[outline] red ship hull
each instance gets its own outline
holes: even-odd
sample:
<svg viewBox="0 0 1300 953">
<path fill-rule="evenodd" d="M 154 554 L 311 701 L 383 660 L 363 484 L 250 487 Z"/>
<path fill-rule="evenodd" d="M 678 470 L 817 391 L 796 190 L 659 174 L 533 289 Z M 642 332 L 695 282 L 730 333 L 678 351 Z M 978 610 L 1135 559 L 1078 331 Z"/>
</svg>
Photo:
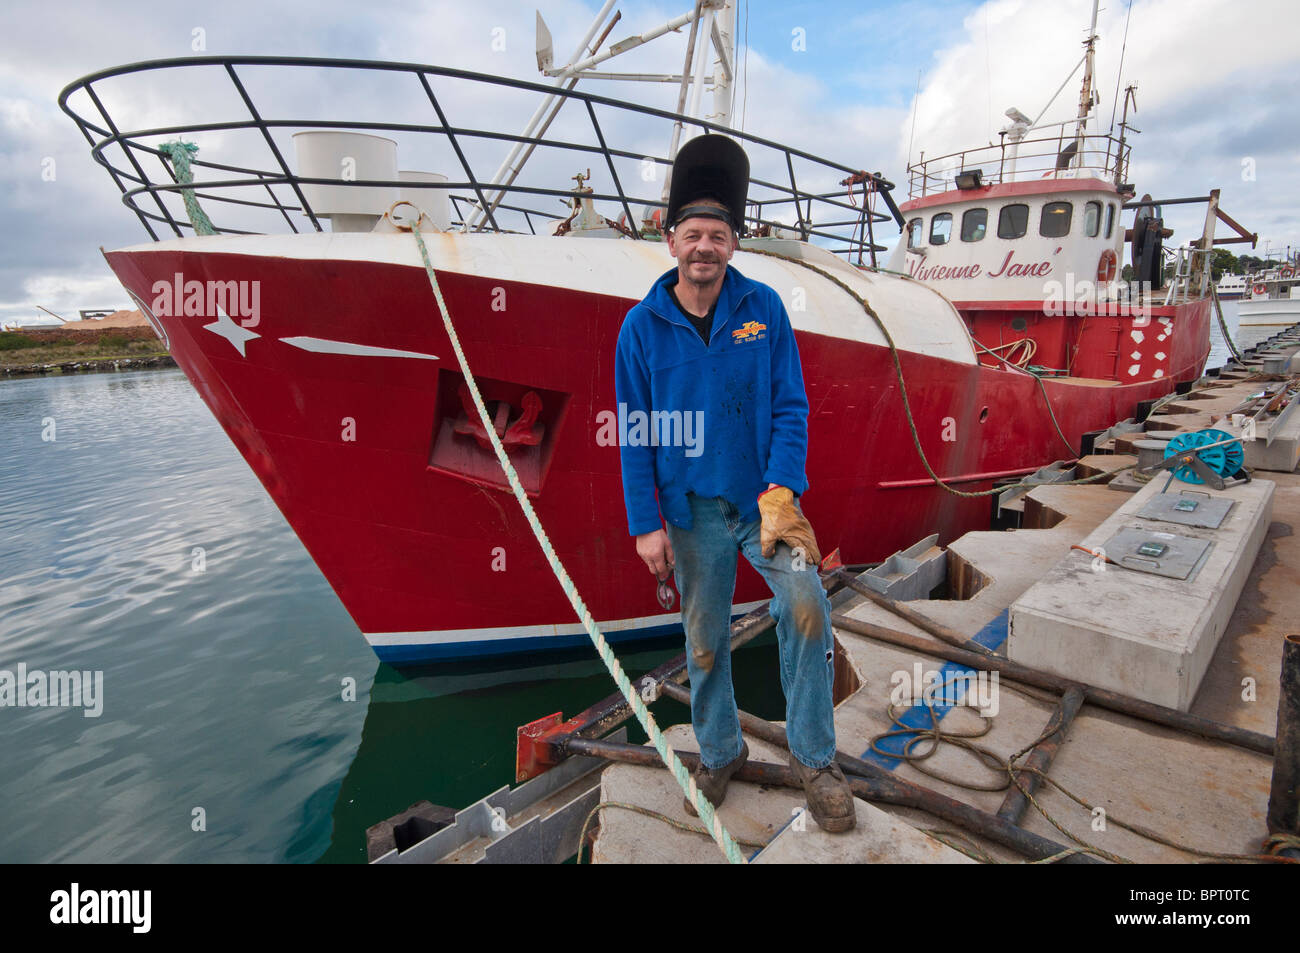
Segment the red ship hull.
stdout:
<svg viewBox="0 0 1300 953">
<path fill-rule="evenodd" d="M 261 312 L 247 342 L 219 333 L 218 315 L 152 315 L 175 359 L 284 514 L 375 651 L 384 661 L 407 662 L 558 647 L 587 641 L 489 451 L 455 428 L 465 414 L 457 392 L 462 379 L 423 269 L 406 263 L 186 250 L 171 243 L 107 254 L 111 267 L 140 304 L 158 303 L 155 288 L 179 275 L 202 282 L 258 282 Z M 521 451 L 519 467 L 543 526 L 589 607 L 610 639 L 641 637 L 678 628 L 679 616 L 658 606 L 653 582 L 627 533 L 617 446 L 598 440 L 598 414 L 615 409 L 614 350 L 621 319 L 638 298 L 463 272 L 446 247 L 435 260 L 442 289 L 472 371 L 488 399 L 509 401 L 516 409 L 527 390 L 541 395 L 541 444 Z M 802 502 L 825 552 L 840 546 L 846 562 L 878 561 L 932 531 L 947 541 L 989 524 L 990 500 L 958 498 L 933 485 L 913 447 L 889 348 L 795 326 L 809 400 L 809 490 Z M 1037 382 L 1025 373 L 902 350 L 900 354 L 911 407 L 926 455 L 939 476 L 963 490 L 979 490 L 1076 453 L 1056 433 Z M 1208 351 L 1208 303 L 1200 300 L 1158 315 L 1173 338 L 1162 374 L 1129 382 L 1043 379 L 1057 422 L 1075 449 L 1081 435 L 1132 415 L 1135 404 L 1199 377 Z M 737 612 L 769 596 L 760 578 L 741 560 L 735 597 Z M 640 244 L 571 238 L 572 248 Z M 745 273 L 759 262 L 741 252 L 733 263 Z"/>
</svg>

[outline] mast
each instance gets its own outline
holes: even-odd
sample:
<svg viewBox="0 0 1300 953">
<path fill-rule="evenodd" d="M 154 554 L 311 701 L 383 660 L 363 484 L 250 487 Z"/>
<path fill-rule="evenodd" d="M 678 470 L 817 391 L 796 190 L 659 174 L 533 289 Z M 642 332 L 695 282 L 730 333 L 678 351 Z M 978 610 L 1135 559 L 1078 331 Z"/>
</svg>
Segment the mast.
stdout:
<svg viewBox="0 0 1300 953">
<path fill-rule="evenodd" d="M 1093 83 L 1094 73 L 1095 48 L 1098 37 L 1096 31 L 1100 0 L 1094 0 L 1091 21 L 1088 36 L 1085 42 L 1084 71 L 1079 103 L 1075 141 L 1076 152 L 1071 164 L 1077 167 L 1082 163 L 1084 138 L 1087 120 L 1092 109 L 1094 97 Z"/>
<path fill-rule="evenodd" d="M 571 90 L 581 78 L 622 81 L 680 84 L 679 114 L 688 88 L 693 87 L 690 117 L 700 118 L 700 103 L 705 84 L 713 87 L 713 110 L 706 118 L 711 122 L 729 127 L 735 74 L 734 0 L 697 0 L 691 12 L 678 16 L 655 28 L 612 44 L 605 52 L 597 52 L 621 14 L 616 14 L 592 47 L 588 47 L 617 1 L 607 0 L 567 65 L 555 66 L 551 34 L 537 13 L 537 61 L 540 72 L 553 79 L 557 89 Z M 593 68 L 624 53 L 690 24 L 691 31 L 684 71 L 676 75 L 604 72 Z M 476 207 L 467 218 L 465 228 L 468 232 L 483 227 L 488 211 L 496 208 L 508 193 L 499 186 L 511 186 L 535 148 L 535 144 L 516 143 L 487 186 L 488 210 Z M 526 127 L 523 136 L 542 136 L 567 100 L 556 92 L 545 97 Z M 680 122 L 674 128 L 668 161 L 674 160 L 682 132 Z M 716 52 L 716 59 L 709 58 L 710 45 Z M 691 62 L 698 46 L 698 56 Z"/>
</svg>

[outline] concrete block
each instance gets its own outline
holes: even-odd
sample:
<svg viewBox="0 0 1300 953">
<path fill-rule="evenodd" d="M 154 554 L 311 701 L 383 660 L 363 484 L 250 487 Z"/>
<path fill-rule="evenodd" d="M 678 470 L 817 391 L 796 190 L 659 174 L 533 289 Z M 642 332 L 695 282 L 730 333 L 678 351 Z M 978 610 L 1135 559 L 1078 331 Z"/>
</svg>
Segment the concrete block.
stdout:
<svg viewBox="0 0 1300 953">
<path fill-rule="evenodd" d="M 851 831 L 831 835 L 821 830 L 809 815 L 788 824 L 752 862 L 758 864 L 819 863 L 847 863 L 851 864 L 884 863 L 968 864 L 977 862 L 896 817 L 855 797 L 856 827 Z"/>
<path fill-rule="evenodd" d="M 1173 708 L 1188 710 L 1240 595 L 1271 520 L 1274 482 L 1258 479 L 1220 491 L 1173 482 L 1169 492 L 1191 489 L 1237 501 L 1218 530 L 1142 519 L 1135 514 L 1166 485 L 1163 475 L 1136 493 L 1080 543 L 1095 551 L 1125 526 L 1213 541 L 1199 569 L 1187 580 L 1173 579 L 1106 564 L 1102 571 L 1094 571 L 1094 557 L 1073 549 L 1011 605 L 1008 656 L 1014 661 Z"/>
<path fill-rule="evenodd" d="M 1300 407 L 1296 407 L 1281 419 L 1282 426 L 1278 428 L 1276 420 L 1262 422 L 1256 429 L 1256 439 L 1241 442 L 1245 451 L 1244 465 L 1251 470 L 1265 470 L 1273 472 L 1293 472 L 1300 461 Z M 1218 428 L 1234 436 L 1242 435 L 1242 427 L 1233 425 L 1228 419 L 1217 424 Z"/>
<path fill-rule="evenodd" d="M 803 791 L 782 787 L 768 787 L 732 780 L 719 813 L 729 832 L 741 842 L 745 857 L 765 863 L 968 863 L 972 860 L 924 834 L 906 822 L 856 798 L 858 828 L 851 833 L 825 834 L 807 812 Z M 600 830 L 591 854 L 594 863 L 726 863 L 725 858 L 709 836 L 680 830 L 653 817 L 610 806 L 600 811 Z M 682 789 L 665 769 L 613 763 L 602 773 L 600 801 L 633 803 L 697 828 L 701 822 L 684 811 Z M 747 739 L 751 760 L 785 765 L 788 752 L 753 737 Z M 665 730 L 665 737 L 676 750 L 693 751 L 697 748 L 690 725 L 677 725 Z"/>
</svg>

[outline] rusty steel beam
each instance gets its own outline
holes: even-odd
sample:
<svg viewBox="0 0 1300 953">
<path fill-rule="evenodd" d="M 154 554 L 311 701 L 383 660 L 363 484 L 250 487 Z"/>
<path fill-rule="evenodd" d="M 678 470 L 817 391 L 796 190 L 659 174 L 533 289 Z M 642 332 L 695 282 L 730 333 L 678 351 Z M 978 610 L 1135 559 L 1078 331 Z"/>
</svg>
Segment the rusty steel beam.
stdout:
<svg viewBox="0 0 1300 953">
<path fill-rule="evenodd" d="M 1007 679 L 1062 695 L 1075 685 L 1083 689 L 1088 703 L 1145 721 L 1213 740 L 1220 741 L 1270 756 L 1274 755 L 1275 741 L 1268 735 L 1224 724 L 1107 690 L 1087 685 L 1016 663 L 999 656 L 986 656 L 928 641 L 923 638 L 875 624 L 852 619 L 839 612 L 832 615 L 832 625 L 860 635 L 974 668 L 997 672 Z"/>
<path fill-rule="evenodd" d="M 631 709 L 621 692 L 616 691 L 574 717 L 573 734 L 584 737 L 600 737 L 632 716 Z M 774 628 L 775 623 L 768 611 L 768 605 L 764 603 L 731 624 L 731 647 L 733 651 Z M 686 680 L 686 656 L 682 654 L 664 663 L 637 679 L 635 683 L 639 689 L 646 685 L 646 679 L 652 679 L 658 686 L 666 681 L 680 682 Z"/>
<path fill-rule="evenodd" d="M 541 774 L 567 757 L 566 742 L 571 737 L 601 737 L 632 717 L 632 712 L 621 692 L 616 691 L 566 721 L 558 711 L 517 728 L 516 765 L 516 782 L 520 783 Z M 731 647 L 733 651 L 774 628 L 775 622 L 769 612 L 769 603 L 763 603 L 731 624 Z M 636 685 L 643 697 L 656 697 L 665 683 L 686 681 L 686 657 L 682 654 L 664 663 L 637 679 Z M 841 589 L 839 581 L 823 579 L 829 598 Z"/>
<path fill-rule="evenodd" d="M 576 725 L 572 733 L 582 737 L 601 737 L 633 715 L 621 692 L 616 691 L 577 715 L 568 723 Z M 734 651 L 775 628 L 775 622 L 769 612 L 769 603 L 765 602 L 731 623 L 731 650 Z M 668 681 L 680 683 L 686 680 L 686 656 L 682 654 L 664 663 L 636 680 L 638 688 L 647 687 L 646 679 L 651 679 L 659 686 Z M 840 589 L 839 585 L 832 584 L 827 591 L 828 597 Z"/>
<path fill-rule="evenodd" d="M 849 588 L 868 599 L 872 602 L 949 644 L 979 654 L 992 654 L 987 648 L 966 638 L 948 627 L 931 619 L 901 602 L 879 593 L 860 581 L 851 573 L 842 568 L 833 570 L 830 574 Z"/>
<path fill-rule="evenodd" d="M 1300 835 L 1300 726 L 1300 635 L 1292 634 L 1284 639 L 1280 692 L 1277 717 L 1277 746 L 1272 775 L 1267 821 L 1269 833 Z"/>
<path fill-rule="evenodd" d="M 1048 725 L 1055 724 L 1056 728 L 1048 737 L 1039 742 L 1024 763 L 1022 768 L 1016 769 L 1015 776 L 1019 786 L 1013 783 L 997 812 L 998 816 L 1016 824 L 1020 823 L 1029 804 L 1028 796 L 1033 794 L 1042 783 L 1042 777 L 1038 772 L 1046 774 L 1085 698 L 1086 690 L 1077 684 L 1067 690 L 1053 713 L 1053 720 Z"/>
<path fill-rule="evenodd" d="M 865 777 L 846 773 L 846 778 L 855 796 L 869 802 L 876 802 L 917 809 L 962 828 L 1034 860 L 1057 856 L 1070 848 L 1023 829 L 996 816 L 882 772 L 882 776 Z M 663 761 L 652 747 L 574 737 L 569 743 L 570 753 L 650 767 L 663 768 Z M 733 775 L 736 779 L 752 783 L 783 786 L 802 790 L 803 786 L 788 766 L 749 760 Z M 1071 854 L 1059 859 L 1058 863 L 1101 863 L 1088 854 Z M 698 755 L 680 751 L 676 754 L 689 771 L 698 764 Z"/>
</svg>

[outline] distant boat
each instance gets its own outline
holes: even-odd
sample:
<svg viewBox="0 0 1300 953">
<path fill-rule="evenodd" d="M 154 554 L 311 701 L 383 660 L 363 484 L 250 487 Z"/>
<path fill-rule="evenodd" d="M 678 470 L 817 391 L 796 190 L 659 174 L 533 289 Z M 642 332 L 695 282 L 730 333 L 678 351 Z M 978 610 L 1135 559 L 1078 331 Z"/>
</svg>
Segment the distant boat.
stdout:
<svg viewBox="0 0 1300 953">
<path fill-rule="evenodd" d="M 1300 262 L 1291 260 L 1249 278 L 1246 292 L 1239 304 L 1240 327 L 1286 327 L 1300 321 Z"/>
<path fill-rule="evenodd" d="M 1248 288 L 1247 276 L 1228 273 L 1224 273 L 1216 286 L 1217 296 L 1222 300 L 1228 300 L 1240 298 L 1245 294 Z"/>
</svg>

